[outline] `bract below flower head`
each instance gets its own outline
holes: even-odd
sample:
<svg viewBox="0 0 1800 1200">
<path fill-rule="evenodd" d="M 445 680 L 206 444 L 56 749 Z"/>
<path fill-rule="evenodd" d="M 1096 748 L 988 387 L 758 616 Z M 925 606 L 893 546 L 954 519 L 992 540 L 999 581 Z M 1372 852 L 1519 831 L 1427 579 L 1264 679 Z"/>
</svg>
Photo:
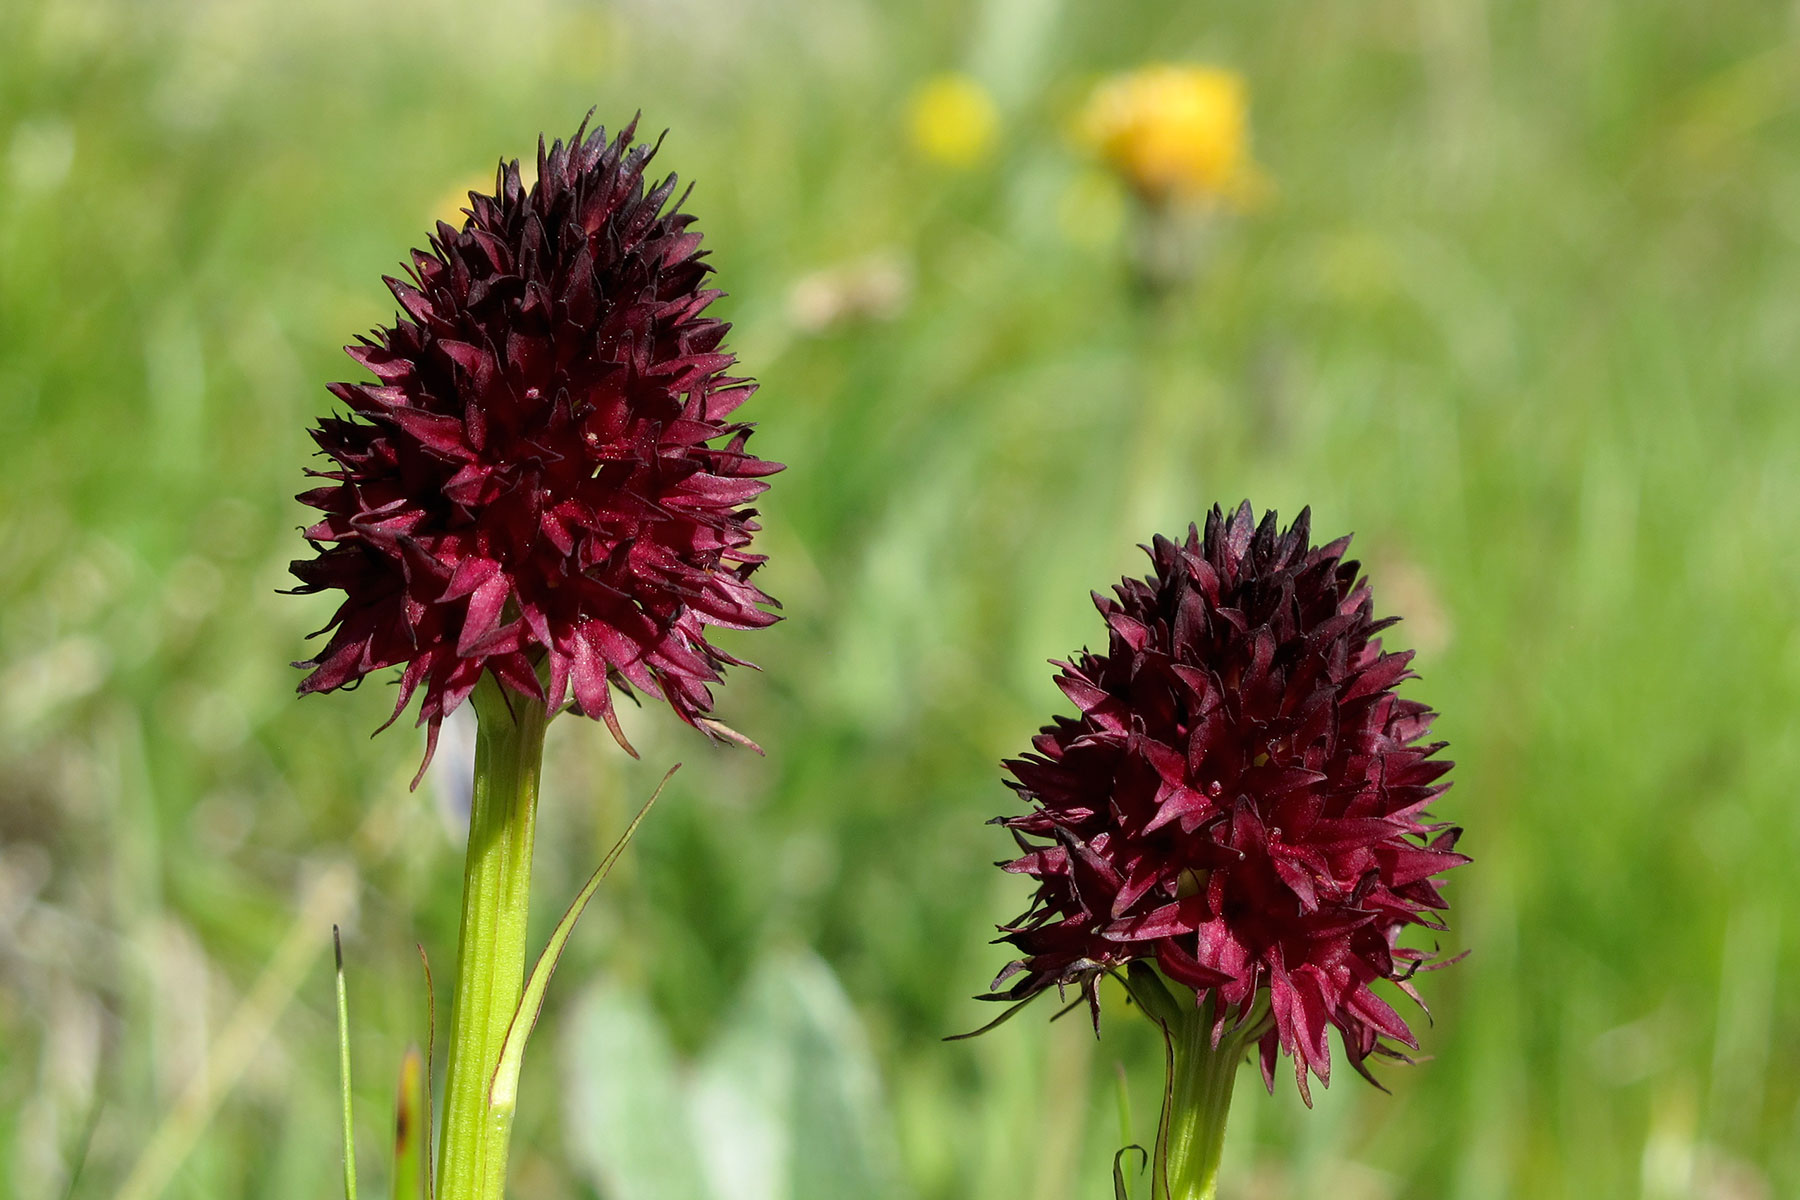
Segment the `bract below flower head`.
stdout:
<svg viewBox="0 0 1800 1200">
<path fill-rule="evenodd" d="M 731 419 L 754 385 L 729 373 L 735 360 L 721 345 L 728 326 L 703 314 L 718 292 L 703 285 L 711 272 L 669 177 L 651 186 L 644 177 L 653 149 L 633 144 L 635 123 L 611 139 L 585 125 L 568 144 L 539 145 L 535 184 L 524 186 L 517 161 L 500 165 L 494 196 L 473 193 L 461 227 L 440 221 L 426 251 L 414 251 L 406 280 L 386 279 L 405 314 L 346 350 L 377 381 L 331 385 L 350 413 L 323 419 L 312 435 L 333 466 L 310 473 L 330 482 L 298 497 L 326 515 L 304 532 L 317 556 L 292 564 L 302 592 L 343 591 L 324 649 L 307 662 L 302 694 L 344 688 L 385 667 L 403 665 L 396 716 L 417 692 L 430 755 L 440 723 L 490 671 L 508 690 L 560 707 L 571 693 L 578 711 L 606 722 L 623 745 L 608 685 L 662 697 L 682 719 L 716 736 L 730 732 L 706 717 L 725 665 L 740 662 L 707 641 L 706 627 L 756 628 L 772 624 L 771 601 L 750 579 L 763 558 L 748 550 L 756 525 L 750 502 L 781 467 L 747 451 L 751 426 Z"/>
<path fill-rule="evenodd" d="M 1080 986 L 1098 1015 L 1098 979 L 1126 962 L 1149 959 L 1199 1005 L 1213 998 L 1217 1040 L 1229 1022 L 1251 1021 L 1265 999 L 1273 1021 L 1259 1044 L 1269 1085 L 1278 1051 L 1292 1055 L 1303 1097 L 1309 1072 L 1329 1082 L 1328 1030 L 1336 1025 L 1353 1068 L 1373 1052 L 1403 1058 L 1389 1043 L 1417 1047 L 1409 1027 L 1369 984 L 1387 979 L 1417 1000 L 1409 979 L 1430 957 L 1397 941 L 1407 926 L 1442 927 L 1434 914 L 1445 907 L 1435 876 L 1467 860 L 1453 850 L 1460 830 L 1430 822 L 1424 808 L 1446 789 L 1442 743 L 1424 743 L 1433 710 L 1396 694 L 1412 655 L 1383 652 L 1369 588 L 1344 554 L 1349 538 L 1312 547 L 1306 511 L 1284 532 L 1271 511 L 1257 527 L 1248 503 L 1228 517 L 1217 508 L 1181 544 L 1158 537 L 1149 550 L 1156 572 L 1094 599 L 1108 627 L 1108 649 L 1063 663 L 1056 682 L 1081 713 L 1044 727 L 1029 753 L 1005 764 L 1032 812 L 1004 819 L 1024 853 L 1003 867 L 1039 882 L 1032 906 L 1001 933 L 1022 954 L 994 983 L 1024 975 L 996 999 L 1024 1000 L 1054 985 Z"/>
</svg>

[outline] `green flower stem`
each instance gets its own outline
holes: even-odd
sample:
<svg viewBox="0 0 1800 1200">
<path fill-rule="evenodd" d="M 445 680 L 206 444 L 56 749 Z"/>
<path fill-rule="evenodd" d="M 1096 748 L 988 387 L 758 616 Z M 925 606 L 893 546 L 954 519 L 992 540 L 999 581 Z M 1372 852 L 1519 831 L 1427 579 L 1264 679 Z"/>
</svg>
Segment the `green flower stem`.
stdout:
<svg viewBox="0 0 1800 1200">
<path fill-rule="evenodd" d="M 1138 961 L 1128 967 L 1127 985 L 1139 1008 L 1164 1031 L 1167 1068 L 1164 1097 L 1152 1167 L 1152 1200 L 1214 1200 L 1234 1082 L 1247 1050 L 1270 1026 L 1266 1001 L 1260 1001 L 1249 1021 L 1228 1027 L 1216 1048 L 1213 1044 L 1214 1000 L 1194 1006 L 1191 991 L 1177 987 L 1173 996 L 1158 972 L 1146 962 Z"/>
<path fill-rule="evenodd" d="M 524 984 L 527 920 L 537 798 L 547 714 L 542 704 L 502 690 L 492 678 L 485 675 L 473 695 L 478 728 L 456 979 L 449 1037 L 445 1106 L 436 1195 L 443 1200 L 501 1200 L 504 1192 L 511 1115 L 490 1110 L 489 1090 Z"/>
<path fill-rule="evenodd" d="M 1153 1188 L 1153 1200 L 1214 1200 L 1227 1120 L 1235 1078 L 1244 1053 L 1240 1038 L 1228 1034 L 1217 1049 L 1212 1046 L 1209 1008 L 1191 1008 L 1175 1028 L 1167 1028 L 1169 1075 L 1163 1115 L 1159 1126 Z"/>
</svg>

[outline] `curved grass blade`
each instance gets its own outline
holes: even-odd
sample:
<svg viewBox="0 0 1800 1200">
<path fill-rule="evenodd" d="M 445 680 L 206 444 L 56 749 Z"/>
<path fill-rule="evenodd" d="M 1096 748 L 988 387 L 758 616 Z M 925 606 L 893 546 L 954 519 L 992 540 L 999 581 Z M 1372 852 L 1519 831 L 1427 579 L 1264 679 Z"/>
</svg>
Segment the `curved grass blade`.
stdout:
<svg viewBox="0 0 1800 1200">
<path fill-rule="evenodd" d="M 1113 1177 L 1115 1192 L 1115 1200 L 1131 1200 L 1127 1179 L 1122 1163 L 1125 1155 L 1132 1151 L 1137 1151 L 1144 1160 L 1143 1166 L 1148 1164 L 1148 1153 L 1140 1145 L 1130 1144 L 1116 1152 L 1113 1162 Z"/>
<path fill-rule="evenodd" d="M 996 1018 L 977 1029 L 960 1034 L 947 1036 L 941 1040 L 948 1042 L 970 1039 L 984 1034 L 1003 1024 L 1034 1001 L 1047 993 L 1037 992 L 1012 1004 Z"/>
<path fill-rule="evenodd" d="M 577 921 L 600 884 L 620 857 L 643 820 L 681 764 L 677 763 L 670 769 L 570 905 L 557 925 L 529 977 L 508 1029 L 489 1092 L 489 1111 L 495 1119 L 509 1121 L 516 1103 L 518 1081 L 525 1045 L 538 1020 L 549 981 Z"/>
</svg>

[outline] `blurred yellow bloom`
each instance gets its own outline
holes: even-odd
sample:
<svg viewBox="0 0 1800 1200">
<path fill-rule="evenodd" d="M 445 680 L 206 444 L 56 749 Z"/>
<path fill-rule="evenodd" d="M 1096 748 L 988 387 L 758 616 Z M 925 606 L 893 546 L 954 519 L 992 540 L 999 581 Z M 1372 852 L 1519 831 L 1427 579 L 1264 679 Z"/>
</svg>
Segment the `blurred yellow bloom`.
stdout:
<svg viewBox="0 0 1800 1200">
<path fill-rule="evenodd" d="M 1078 137 L 1145 198 L 1158 202 L 1172 199 L 1215 200 L 1248 207 L 1267 189 L 1263 176 L 1249 156 L 1248 89 L 1241 75 L 1224 69 L 1186 65 L 1154 65 L 1104 80 L 1096 87 L 1078 121 Z"/>
<path fill-rule="evenodd" d="M 445 192 L 431 209 L 430 218 L 434 225 L 441 220 L 458 229 L 462 228 L 468 218 L 464 210 L 471 206 L 470 192 L 493 196 L 496 188 L 495 172 L 491 170 L 484 174 L 467 176 L 452 189 Z M 536 181 L 536 164 L 534 158 L 528 157 L 520 160 L 521 182 L 528 191 Z"/>
<path fill-rule="evenodd" d="M 491 194 L 494 188 L 494 179 L 491 173 L 484 177 L 470 176 L 462 180 L 452 189 L 446 191 L 432 207 L 430 218 L 435 229 L 435 222 L 442 221 L 461 230 L 468 217 L 464 211 L 471 203 L 469 196 L 470 191 Z"/>
<path fill-rule="evenodd" d="M 971 168 L 989 155 L 998 135 L 999 117 L 993 101 L 981 84 L 963 74 L 944 74 L 927 81 L 915 90 L 908 107 L 909 134 L 914 148 L 925 157 L 948 167 Z"/>
</svg>

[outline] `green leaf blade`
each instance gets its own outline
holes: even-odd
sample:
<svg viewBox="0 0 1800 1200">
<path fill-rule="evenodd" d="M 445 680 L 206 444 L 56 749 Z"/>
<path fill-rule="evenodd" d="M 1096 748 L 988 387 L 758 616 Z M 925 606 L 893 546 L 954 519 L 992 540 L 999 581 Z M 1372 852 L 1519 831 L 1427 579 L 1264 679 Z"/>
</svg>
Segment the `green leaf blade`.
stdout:
<svg viewBox="0 0 1800 1200">
<path fill-rule="evenodd" d="M 659 784 L 569 906 L 557 924 L 530 975 L 508 1029 L 489 1090 L 488 1105 L 492 1118 L 509 1122 L 516 1106 L 518 1082 L 524 1049 L 540 1015 L 549 980 L 580 916 L 681 764 L 677 763 L 665 774 Z"/>
</svg>

